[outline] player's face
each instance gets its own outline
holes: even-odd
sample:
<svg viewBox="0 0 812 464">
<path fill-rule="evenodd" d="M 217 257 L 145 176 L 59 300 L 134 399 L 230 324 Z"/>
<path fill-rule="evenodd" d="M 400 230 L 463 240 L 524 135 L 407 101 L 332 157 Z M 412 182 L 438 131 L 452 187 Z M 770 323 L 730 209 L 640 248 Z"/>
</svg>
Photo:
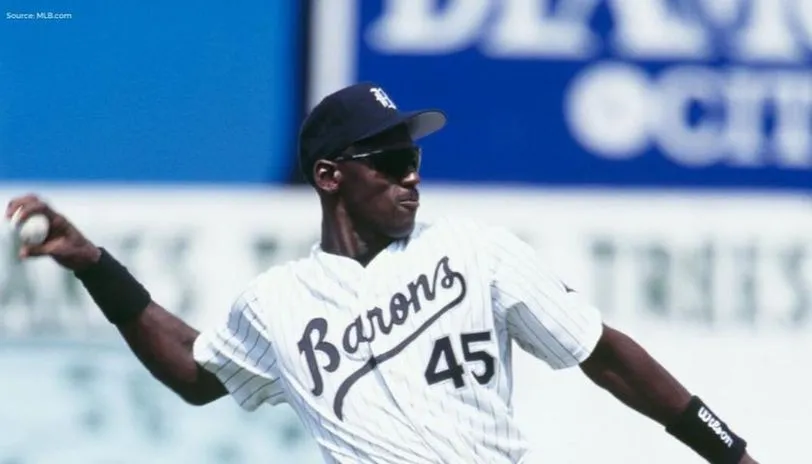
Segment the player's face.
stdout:
<svg viewBox="0 0 812 464">
<path fill-rule="evenodd" d="M 399 127 L 356 144 L 348 150 L 338 167 L 342 174 L 340 192 L 347 211 L 354 221 L 370 228 L 372 232 L 392 238 L 402 238 L 408 236 L 414 228 L 415 218 L 419 204 L 417 186 L 420 181 L 418 171 L 420 159 L 420 150 L 414 146 L 408 131 L 405 127 Z"/>
</svg>

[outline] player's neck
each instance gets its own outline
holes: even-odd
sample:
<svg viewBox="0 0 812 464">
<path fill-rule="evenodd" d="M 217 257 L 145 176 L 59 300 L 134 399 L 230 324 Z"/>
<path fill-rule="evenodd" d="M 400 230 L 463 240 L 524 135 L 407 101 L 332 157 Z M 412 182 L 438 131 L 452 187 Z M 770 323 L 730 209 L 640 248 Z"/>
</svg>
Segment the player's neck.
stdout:
<svg viewBox="0 0 812 464">
<path fill-rule="evenodd" d="M 361 227 L 357 227 L 348 220 L 341 221 L 325 216 L 322 221 L 321 242 L 321 248 L 324 252 L 347 257 L 357 261 L 365 267 L 375 256 L 392 243 L 393 239 L 366 231 Z"/>
</svg>

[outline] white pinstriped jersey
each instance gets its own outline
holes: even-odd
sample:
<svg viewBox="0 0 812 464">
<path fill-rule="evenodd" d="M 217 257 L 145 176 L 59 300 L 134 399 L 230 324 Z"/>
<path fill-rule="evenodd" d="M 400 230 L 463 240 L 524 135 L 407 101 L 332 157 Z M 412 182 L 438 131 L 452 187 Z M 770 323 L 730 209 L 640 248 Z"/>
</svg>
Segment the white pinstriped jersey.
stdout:
<svg viewBox="0 0 812 464">
<path fill-rule="evenodd" d="M 194 358 L 223 382 L 232 397 L 244 408 L 252 411 L 262 404 L 288 403 L 315 438 L 327 463 L 521 463 L 530 446 L 513 419 L 512 403 L 511 340 L 555 369 L 573 366 L 587 358 L 603 330 L 600 314 L 548 271 L 533 249 L 503 228 L 487 227 L 468 220 L 445 219 L 432 225 L 418 224 L 409 239 L 392 243 L 365 267 L 348 258 L 326 253 L 315 245 L 309 257 L 270 268 L 251 283 L 218 325 L 202 333 L 194 345 Z"/>
</svg>

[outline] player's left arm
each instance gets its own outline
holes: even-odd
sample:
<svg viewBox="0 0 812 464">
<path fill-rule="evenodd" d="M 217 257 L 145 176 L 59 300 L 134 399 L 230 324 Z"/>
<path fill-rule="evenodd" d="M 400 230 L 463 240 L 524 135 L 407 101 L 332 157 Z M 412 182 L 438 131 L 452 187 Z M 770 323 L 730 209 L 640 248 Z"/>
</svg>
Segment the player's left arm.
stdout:
<svg viewBox="0 0 812 464">
<path fill-rule="evenodd" d="M 605 389 L 626 405 L 665 426 L 674 421 L 687 406 L 691 399 L 691 393 L 638 344 L 625 334 L 604 324 L 602 335 L 589 357 L 580 364 L 581 370 L 596 384 Z"/>
<path fill-rule="evenodd" d="M 666 427 L 667 431 L 711 462 L 751 464 L 756 462 L 747 454 L 745 441 L 740 438 L 697 397 L 692 394 L 642 347 L 627 335 L 604 324 L 602 334 L 592 352 L 580 365 L 581 370 L 595 383 L 606 390 L 626 405 Z"/>
<path fill-rule="evenodd" d="M 496 320 L 503 321 L 512 339 L 523 349 L 557 369 L 580 366 L 589 378 L 629 406 L 665 426 L 667 431 L 712 463 L 734 464 L 755 462 L 746 454 L 746 442 L 733 433 L 698 397 L 694 396 L 631 338 L 604 324 L 599 311 L 545 267 L 543 260 L 532 247 L 504 229 L 494 228 L 486 231 L 483 244 L 485 255 L 489 257 L 492 293 Z"/>
</svg>

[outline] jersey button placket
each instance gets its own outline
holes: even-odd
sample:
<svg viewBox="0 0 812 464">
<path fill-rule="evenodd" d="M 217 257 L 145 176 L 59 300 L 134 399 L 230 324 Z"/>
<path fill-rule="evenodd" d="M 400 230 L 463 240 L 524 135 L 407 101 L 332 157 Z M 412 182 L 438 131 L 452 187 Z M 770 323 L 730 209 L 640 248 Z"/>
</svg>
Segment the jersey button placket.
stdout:
<svg viewBox="0 0 812 464">
<path fill-rule="evenodd" d="M 366 316 L 366 310 L 373 308 L 378 304 L 385 308 L 389 298 L 389 292 L 377 290 L 388 288 L 385 282 L 376 282 L 374 278 L 370 278 L 369 286 L 367 288 L 367 306 L 365 310 L 365 318 Z M 379 384 L 382 389 L 388 392 L 388 396 L 398 410 L 401 409 L 390 387 L 387 378 L 386 372 L 382 366 L 376 364 L 373 368 L 373 373 Z M 379 333 L 379 328 L 373 324 L 373 322 L 367 318 L 365 322 L 369 324 L 375 335 L 375 340 L 363 343 L 370 359 L 376 356 L 376 350 L 373 344 L 377 341 L 377 346 L 387 346 L 387 344 L 378 338 L 387 336 Z"/>
<path fill-rule="evenodd" d="M 360 326 L 361 332 L 350 336 L 353 337 L 358 336 L 357 345 L 358 349 L 354 352 L 347 352 L 347 356 L 351 359 L 359 361 L 368 361 L 373 356 L 372 351 L 371 344 L 365 339 L 368 334 L 369 323 L 366 316 L 367 310 L 371 300 L 368 296 L 369 291 L 365 288 L 359 288 L 358 297 L 354 306 L 351 310 L 350 321 L 354 326 L 356 319 L 360 319 Z M 348 336 L 349 332 L 343 336 Z"/>
</svg>

